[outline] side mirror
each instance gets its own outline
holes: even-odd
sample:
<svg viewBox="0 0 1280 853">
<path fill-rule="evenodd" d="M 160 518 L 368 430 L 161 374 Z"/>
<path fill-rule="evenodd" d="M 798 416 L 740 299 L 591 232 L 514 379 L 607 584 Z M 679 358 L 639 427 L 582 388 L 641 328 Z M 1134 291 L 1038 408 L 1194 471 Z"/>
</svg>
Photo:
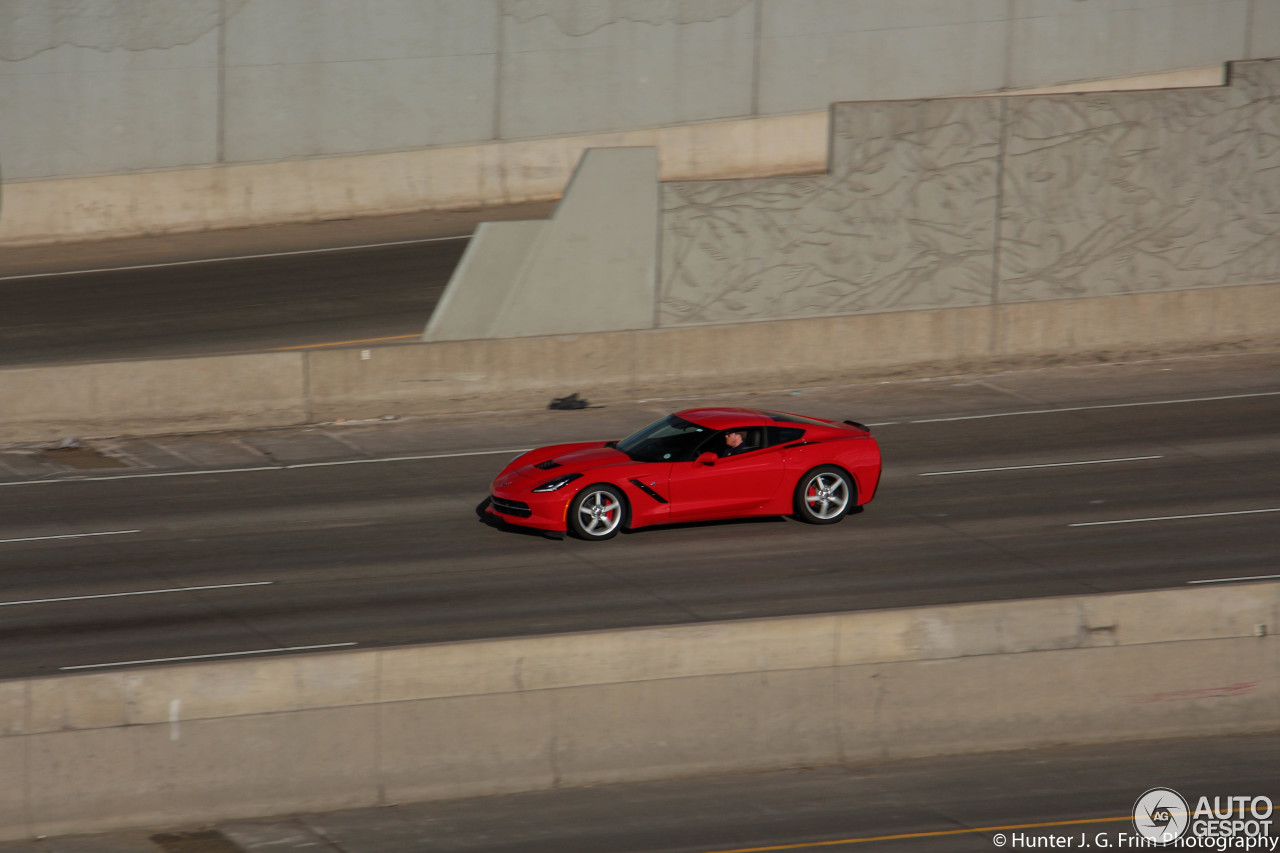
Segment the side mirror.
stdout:
<svg viewBox="0 0 1280 853">
<path fill-rule="evenodd" d="M 718 457 L 714 452 L 708 452 L 710 451 L 701 453 L 697 458 L 696 463 L 700 465 L 714 466 Z"/>
</svg>

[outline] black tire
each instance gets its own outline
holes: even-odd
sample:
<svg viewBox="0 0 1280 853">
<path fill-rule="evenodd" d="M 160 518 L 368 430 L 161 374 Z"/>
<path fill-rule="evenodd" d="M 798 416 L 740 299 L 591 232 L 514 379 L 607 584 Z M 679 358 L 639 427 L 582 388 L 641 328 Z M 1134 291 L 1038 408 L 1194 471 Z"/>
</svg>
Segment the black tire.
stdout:
<svg viewBox="0 0 1280 853">
<path fill-rule="evenodd" d="M 798 519 L 807 523 L 820 525 L 840 522 L 856 505 L 856 487 L 850 475 L 841 468 L 827 465 L 814 468 L 804 474 L 797 483 L 793 500 L 795 514 Z"/>
<path fill-rule="evenodd" d="M 627 508 L 624 496 L 617 488 L 606 484 L 595 484 L 582 489 L 569 506 L 567 521 L 570 533 L 577 538 L 590 541 L 602 541 L 613 538 L 622 529 L 626 516 Z"/>
</svg>

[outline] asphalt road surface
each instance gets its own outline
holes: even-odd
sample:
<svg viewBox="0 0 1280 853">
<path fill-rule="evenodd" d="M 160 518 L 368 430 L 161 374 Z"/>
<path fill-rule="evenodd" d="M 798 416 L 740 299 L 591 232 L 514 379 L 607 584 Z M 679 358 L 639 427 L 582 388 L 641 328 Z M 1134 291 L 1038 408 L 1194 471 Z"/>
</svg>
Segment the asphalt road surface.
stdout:
<svg viewBox="0 0 1280 853">
<path fill-rule="evenodd" d="M 308 225 L 24 248 L 7 248 L 0 256 L 0 367 L 305 348 L 357 341 L 385 344 L 419 338 L 478 221 L 549 217 L 551 204 L 531 204 L 464 213 L 420 214 Z"/>
<path fill-rule="evenodd" d="M 350 853 L 806 853 L 871 850 L 898 853 L 958 853 L 1045 848 L 1107 851 L 1143 849 L 1131 815 L 1136 800 L 1152 787 L 1169 787 L 1196 805 L 1200 797 L 1248 796 L 1280 801 L 1280 735 L 1262 735 L 1035 750 L 868 765 L 561 790 L 452 801 L 411 804 L 193 827 L 3 844 L 0 853 L 254 853 L 306 849 Z M 1272 814 L 1268 840 L 1280 837 L 1280 821 Z"/>
<path fill-rule="evenodd" d="M 487 527 L 473 513 L 494 473 L 519 449 L 559 441 L 615 438 L 691 400 L 620 403 L 576 412 L 512 412 L 229 434 L 99 442 L 76 451 L 12 446 L 0 454 L 0 678 L 308 648 L 361 647 L 832 611 L 1239 582 L 1280 572 L 1280 353 L 1054 369 L 714 398 L 715 402 L 754 405 L 871 423 L 884 452 L 885 473 L 878 495 L 865 511 L 827 528 L 778 519 L 646 529 L 603 543 L 560 541 Z"/>
</svg>

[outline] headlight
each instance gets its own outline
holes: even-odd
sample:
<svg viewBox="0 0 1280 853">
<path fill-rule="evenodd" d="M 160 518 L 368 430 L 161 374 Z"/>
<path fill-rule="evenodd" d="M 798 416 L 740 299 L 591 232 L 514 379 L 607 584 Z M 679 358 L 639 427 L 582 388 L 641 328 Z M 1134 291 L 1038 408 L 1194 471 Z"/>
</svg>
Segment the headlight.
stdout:
<svg viewBox="0 0 1280 853">
<path fill-rule="evenodd" d="M 580 472 L 579 473 L 567 474 L 546 482 L 532 489 L 533 492 L 552 492 L 558 490 L 573 481 L 583 476 Z"/>
</svg>

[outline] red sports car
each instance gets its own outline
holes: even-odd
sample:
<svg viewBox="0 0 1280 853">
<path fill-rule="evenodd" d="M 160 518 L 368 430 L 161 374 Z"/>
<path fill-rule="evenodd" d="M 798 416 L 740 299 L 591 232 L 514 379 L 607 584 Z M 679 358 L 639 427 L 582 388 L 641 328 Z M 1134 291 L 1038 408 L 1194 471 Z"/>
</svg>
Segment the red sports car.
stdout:
<svg viewBox="0 0 1280 853">
<path fill-rule="evenodd" d="M 512 524 L 594 540 L 610 539 L 621 529 L 702 520 L 792 514 L 812 524 L 832 524 L 874 496 L 881 472 L 881 454 L 867 427 L 849 420 L 842 423 L 783 413 L 740 408 L 700 408 L 673 413 L 620 441 L 562 444 L 535 449 L 514 459 L 494 479 L 485 512 Z"/>
</svg>

